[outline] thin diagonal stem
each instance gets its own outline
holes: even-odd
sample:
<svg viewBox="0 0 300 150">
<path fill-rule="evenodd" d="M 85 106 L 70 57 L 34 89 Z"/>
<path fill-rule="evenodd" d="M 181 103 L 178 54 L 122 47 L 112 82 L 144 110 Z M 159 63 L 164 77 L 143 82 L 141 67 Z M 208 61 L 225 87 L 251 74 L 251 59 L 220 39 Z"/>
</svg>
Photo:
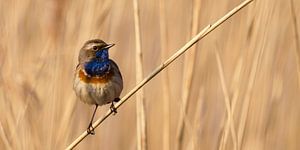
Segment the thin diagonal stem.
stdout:
<svg viewBox="0 0 300 150">
<path fill-rule="evenodd" d="M 227 87 L 225 82 L 224 71 L 221 61 L 220 55 L 218 50 L 216 48 L 215 53 L 216 59 L 219 72 L 219 75 L 221 83 L 222 90 L 224 95 L 224 99 L 226 107 L 228 120 L 229 125 L 232 136 L 232 137 L 234 148 L 232 149 L 236 150 L 237 148 L 237 140 L 233 117 L 232 108 L 230 104 L 230 100 Z M 225 131 L 227 130 L 225 127 Z"/>
<path fill-rule="evenodd" d="M 218 27 L 220 25 L 227 20 L 233 15 L 243 8 L 251 2 L 254 0 L 247 0 L 242 3 L 233 9 L 224 16 L 218 20 L 212 25 L 209 25 L 205 27 L 202 31 L 195 36 L 180 49 L 168 59 L 160 65 L 151 73 L 138 84 L 120 100 L 114 107 L 118 108 L 123 104 L 134 94 L 153 78 L 163 70 L 175 60 L 191 47 L 200 40 L 202 39 L 212 31 Z M 88 133 L 85 131 L 66 148 L 67 149 L 72 149 L 76 146 L 86 137 L 87 137 Z M 96 121 L 93 125 L 94 128 L 96 128 L 103 122 L 112 114 L 112 110 L 108 110 L 105 115 Z"/>
</svg>

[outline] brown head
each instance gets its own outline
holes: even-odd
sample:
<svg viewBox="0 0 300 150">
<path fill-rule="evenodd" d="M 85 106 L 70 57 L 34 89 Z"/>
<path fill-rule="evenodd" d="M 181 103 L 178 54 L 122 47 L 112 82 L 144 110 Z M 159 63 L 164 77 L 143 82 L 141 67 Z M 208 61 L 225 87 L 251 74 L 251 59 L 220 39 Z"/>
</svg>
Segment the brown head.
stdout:
<svg viewBox="0 0 300 150">
<path fill-rule="evenodd" d="M 86 42 L 81 49 L 79 55 L 78 59 L 79 63 L 80 64 L 84 64 L 82 63 L 88 62 L 96 58 L 96 53 L 105 49 L 108 49 L 115 45 L 116 44 L 108 44 L 103 41 L 103 40 L 98 39 L 94 39 Z"/>
</svg>

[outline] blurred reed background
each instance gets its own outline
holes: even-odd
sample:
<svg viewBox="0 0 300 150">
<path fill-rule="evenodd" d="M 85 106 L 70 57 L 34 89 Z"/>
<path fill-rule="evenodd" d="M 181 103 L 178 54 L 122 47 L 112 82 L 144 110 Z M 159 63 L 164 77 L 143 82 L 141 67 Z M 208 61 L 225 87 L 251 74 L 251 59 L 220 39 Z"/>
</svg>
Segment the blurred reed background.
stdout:
<svg viewBox="0 0 300 150">
<path fill-rule="evenodd" d="M 235 149 L 274 150 L 300 150 L 300 48 L 299 44 L 300 24 L 300 0 L 256 0 L 206 37 L 145 86 L 144 90 L 147 133 L 147 146 L 149 150 L 163 149 L 167 150 L 180 149 L 208 150 L 212 149 L 229 150 Z M 72 80 L 79 50 L 87 39 L 100 38 L 110 43 L 117 43 L 110 51 L 110 56 L 119 64 L 125 83 L 123 95 L 136 85 L 135 58 L 135 38 L 133 4 L 131 0 L 120 0 L 116 1 L 106 0 L 35 0 L 1 0 L 0 5 L 0 149 L 63 149 L 82 133 L 87 127 L 93 108 L 78 101 L 72 89 Z M 144 76 L 148 75 L 152 70 L 184 44 L 194 35 L 210 23 L 215 21 L 241 2 L 241 0 L 154 0 L 150 1 L 139 1 L 141 45 L 143 60 L 142 66 Z M 136 122 L 136 101 L 134 97 L 119 109 L 117 115 L 112 116 L 96 129 L 96 135 L 88 137 L 78 145 L 77 149 L 108 149 L 113 150 L 137 148 Z M 98 109 L 97 118 L 107 111 L 108 105 Z"/>
</svg>

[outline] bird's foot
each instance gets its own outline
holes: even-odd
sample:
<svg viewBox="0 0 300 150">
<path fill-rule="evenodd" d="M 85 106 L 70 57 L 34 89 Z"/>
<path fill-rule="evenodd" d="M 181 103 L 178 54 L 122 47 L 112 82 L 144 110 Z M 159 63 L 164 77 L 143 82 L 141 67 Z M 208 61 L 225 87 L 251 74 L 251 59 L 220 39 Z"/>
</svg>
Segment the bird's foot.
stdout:
<svg viewBox="0 0 300 150">
<path fill-rule="evenodd" d="M 117 112 L 117 108 L 115 107 L 113 102 L 111 102 L 110 110 L 114 113 L 113 114 L 114 116 Z"/>
<path fill-rule="evenodd" d="M 92 125 L 92 123 L 90 123 L 87 129 L 87 133 L 91 135 L 95 135 L 95 133 L 94 129 L 95 129 Z"/>
</svg>

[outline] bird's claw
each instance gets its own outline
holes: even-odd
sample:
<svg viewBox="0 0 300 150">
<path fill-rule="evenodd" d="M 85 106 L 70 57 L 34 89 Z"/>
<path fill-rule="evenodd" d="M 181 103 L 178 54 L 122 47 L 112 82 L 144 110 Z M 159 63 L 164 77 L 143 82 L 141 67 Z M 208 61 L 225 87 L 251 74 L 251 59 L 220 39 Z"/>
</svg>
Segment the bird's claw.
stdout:
<svg viewBox="0 0 300 150">
<path fill-rule="evenodd" d="M 115 107 L 113 102 L 112 102 L 110 107 L 111 113 L 112 111 L 114 116 L 117 112 L 117 109 Z"/>
<path fill-rule="evenodd" d="M 93 127 L 91 123 L 90 123 L 87 129 L 87 133 L 91 135 L 95 135 L 95 131 L 93 130 L 96 128 Z"/>
</svg>

